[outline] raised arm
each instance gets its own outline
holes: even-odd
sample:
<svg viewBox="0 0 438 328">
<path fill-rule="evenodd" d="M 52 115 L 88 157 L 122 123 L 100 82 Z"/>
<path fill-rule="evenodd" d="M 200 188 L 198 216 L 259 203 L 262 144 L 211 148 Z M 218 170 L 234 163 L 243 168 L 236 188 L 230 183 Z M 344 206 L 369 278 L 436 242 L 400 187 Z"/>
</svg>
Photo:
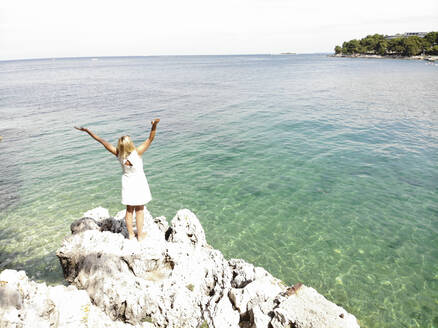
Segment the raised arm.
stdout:
<svg viewBox="0 0 438 328">
<path fill-rule="evenodd" d="M 156 129 L 157 125 L 160 120 L 159 118 L 158 118 L 150 122 L 152 125 L 149 137 L 139 146 L 136 149 L 137 152 L 140 156 L 148 149 L 154 138 L 156 133 Z"/>
<path fill-rule="evenodd" d="M 96 135 L 90 130 L 88 128 L 78 127 L 74 127 L 78 130 L 86 132 L 94 139 L 100 143 L 110 152 L 116 156 L 117 156 L 117 152 L 115 147 L 110 143 L 101 138 Z"/>
</svg>

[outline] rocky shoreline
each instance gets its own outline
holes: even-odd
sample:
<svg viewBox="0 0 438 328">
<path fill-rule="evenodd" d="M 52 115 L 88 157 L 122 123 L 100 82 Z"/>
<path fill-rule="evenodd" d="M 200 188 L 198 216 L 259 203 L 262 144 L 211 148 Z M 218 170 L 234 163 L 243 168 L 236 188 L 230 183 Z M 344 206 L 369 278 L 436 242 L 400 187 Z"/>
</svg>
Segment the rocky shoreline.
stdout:
<svg viewBox="0 0 438 328">
<path fill-rule="evenodd" d="M 72 234 L 65 238 L 57 252 L 68 286 L 49 286 L 29 280 L 24 271 L 6 270 L 0 273 L 0 327 L 177 327 L 210 328 L 234 327 L 238 328 L 329 327 L 334 328 L 359 327 L 357 319 L 341 307 L 329 301 L 314 289 L 298 283 L 293 286 L 288 286 L 261 267 L 257 267 L 240 259 L 225 259 L 221 252 L 208 245 L 203 228 L 195 214 L 186 209 L 179 210 L 169 225 L 165 217 L 152 217 L 145 209 L 145 225 L 146 239 L 141 242 L 128 239 L 123 210 L 112 218 L 106 209 L 97 208 L 85 213 L 84 217 L 71 223 Z"/>
<path fill-rule="evenodd" d="M 346 55 L 348 54 L 333 54 L 327 56 L 332 57 L 353 58 L 367 58 L 388 59 L 393 59 L 414 60 L 423 60 L 431 62 L 438 62 L 438 56 L 429 55 L 407 56 L 401 56 L 393 55 L 395 56 L 387 55 L 384 56 L 380 55 L 356 54 Z"/>
</svg>

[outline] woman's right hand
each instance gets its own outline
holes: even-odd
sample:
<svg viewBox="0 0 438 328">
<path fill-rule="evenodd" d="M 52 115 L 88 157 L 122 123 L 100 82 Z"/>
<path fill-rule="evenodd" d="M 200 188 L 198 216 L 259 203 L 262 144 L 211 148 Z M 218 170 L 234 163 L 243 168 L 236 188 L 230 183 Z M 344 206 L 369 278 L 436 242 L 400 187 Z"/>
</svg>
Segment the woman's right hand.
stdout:
<svg viewBox="0 0 438 328">
<path fill-rule="evenodd" d="M 161 119 L 157 118 L 152 121 L 151 122 L 152 125 L 157 125 L 160 120 Z"/>
</svg>

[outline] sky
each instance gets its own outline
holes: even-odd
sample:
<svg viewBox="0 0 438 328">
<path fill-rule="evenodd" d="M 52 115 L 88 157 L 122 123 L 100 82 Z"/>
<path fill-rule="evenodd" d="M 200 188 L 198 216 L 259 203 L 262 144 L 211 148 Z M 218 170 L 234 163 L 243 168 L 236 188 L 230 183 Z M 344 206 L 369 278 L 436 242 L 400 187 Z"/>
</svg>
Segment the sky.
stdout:
<svg viewBox="0 0 438 328">
<path fill-rule="evenodd" d="M 411 1 L 391 0 L 368 0 L 364 1 L 342 0 L 188 0 L 48 0 L 0 0 L 0 60 L 40 58 L 71 57 L 174 55 L 253 54 L 272 54 L 284 52 L 307 53 L 332 52 L 335 46 L 351 39 L 376 33 L 389 35 L 397 33 L 438 31 L 438 0 Z"/>
</svg>

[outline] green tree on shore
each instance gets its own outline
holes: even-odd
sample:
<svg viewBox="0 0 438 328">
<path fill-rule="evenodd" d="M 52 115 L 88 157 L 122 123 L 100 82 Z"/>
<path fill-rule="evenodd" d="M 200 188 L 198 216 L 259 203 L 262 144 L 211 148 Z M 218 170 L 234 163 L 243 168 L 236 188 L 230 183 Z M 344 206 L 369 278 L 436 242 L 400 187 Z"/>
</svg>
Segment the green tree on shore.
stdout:
<svg viewBox="0 0 438 328">
<path fill-rule="evenodd" d="M 384 40 L 380 40 L 376 45 L 376 53 L 380 55 L 384 55 L 387 54 L 389 45 L 387 40 L 382 39 Z"/>
<path fill-rule="evenodd" d="M 386 55 L 400 55 L 404 52 L 404 48 L 402 38 L 397 38 L 389 40 L 388 45 L 388 52 L 384 54 Z"/>
<path fill-rule="evenodd" d="M 425 51 L 426 54 L 433 55 L 438 55 L 438 32 L 429 32 L 425 37 L 422 44 L 427 43 Z"/>
<path fill-rule="evenodd" d="M 438 43 L 438 32 L 430 32 L 423 38 L 426 40 L 432 45 L 437 45 Z"/>
<path fill-rule="evenodd" d="M 433 55 L 438 55 L 438 45 L 434 45 L 431 49 L 432 50 L 429 50 L 428 54 Z"/>
<path fill-rule="evenodd" d="M 424 48 L 423 47 L 422 39 L 416 36 L 410 36 L 412 37 L 404 38 L 402 42 L 404 49 L 402 54 L 405 56 L 414 56 L 423 53 Z"/>
<path fill-rule="evenodd" d="M 422 54 L 433 55 L 438 55 L 438 32 L 428 32 L 424 38 L 416 36 L 401 37 L 389 39 L 380 34 L 369 35 L 359 40 L 354 39 L 352 40 L 343 42 L 342 47 L 338 45 L 334 48 L 336 54 L 354 55 L 355 54 L 376 54 L 384 56 L 388 55 L 407 56 L 413 56 Z"/>
<path fill-rule="evenodd" d="M 384 40 L 384 36 L 379 34 L 375 34 L 373 35 L 369 35 L 366 37 L 360 40 L 359 42 L 361 46 L 362 52 L 366 53 L 373 54 L 377 52 L 377 46 L 380 42 Z"/>
</svg>

